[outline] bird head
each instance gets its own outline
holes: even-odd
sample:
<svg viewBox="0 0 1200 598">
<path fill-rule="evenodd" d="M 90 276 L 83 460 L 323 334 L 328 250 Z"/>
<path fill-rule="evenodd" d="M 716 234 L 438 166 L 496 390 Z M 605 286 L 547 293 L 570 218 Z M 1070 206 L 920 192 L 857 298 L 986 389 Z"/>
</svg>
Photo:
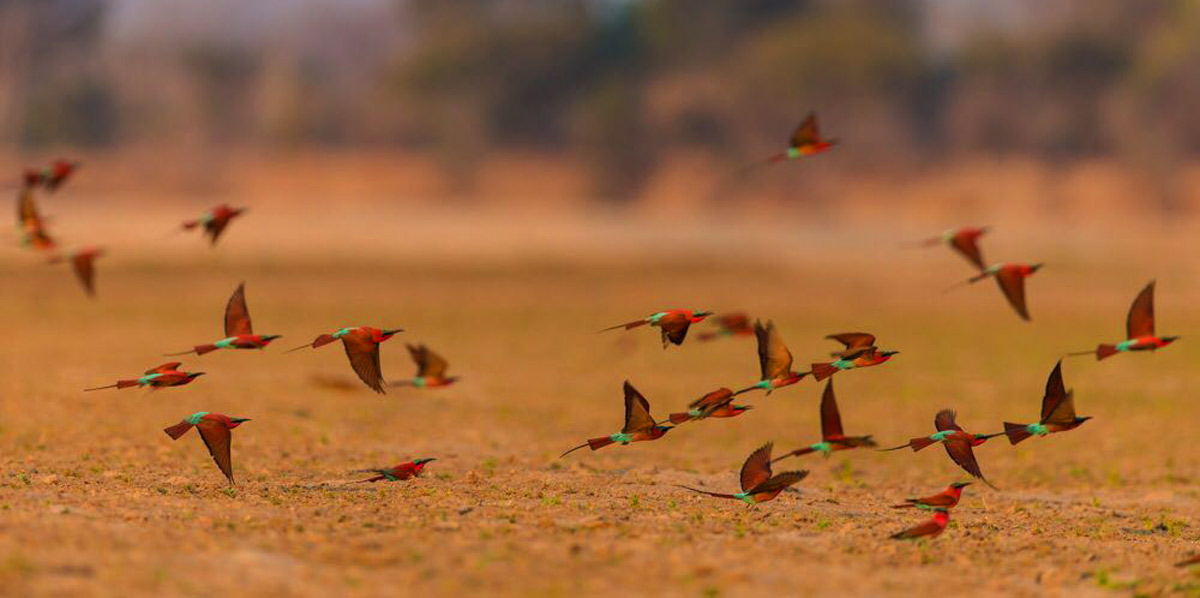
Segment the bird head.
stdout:
<svg viewBox="0 0 1200 598">
<path fill-rule="evenodd" d="M 749 410 L 753 409 L 753 405 L 731 405 L 731 409 L 737 413 L 742 413 Z"/>
<path fill-rule="evenodd" d="M 952 484 L 951 485 L 952 488 L 961 490 L 963 488 L 972 484 L 971 482 L 957 482 Z"/>
<path fill-rule="evenodd" d="M 230 422 L 229 429 L 235 428 L 245 422 L 250 421 L 250 418 L 244 418 L 230 417 Z"/>
<path fill-rule="evenodd" d="M 1028 266 L 1028 274 L 1032 274 L 1036 272 L 1044 266 L 1044 263 L 1036 263 Z"/>
</svg>

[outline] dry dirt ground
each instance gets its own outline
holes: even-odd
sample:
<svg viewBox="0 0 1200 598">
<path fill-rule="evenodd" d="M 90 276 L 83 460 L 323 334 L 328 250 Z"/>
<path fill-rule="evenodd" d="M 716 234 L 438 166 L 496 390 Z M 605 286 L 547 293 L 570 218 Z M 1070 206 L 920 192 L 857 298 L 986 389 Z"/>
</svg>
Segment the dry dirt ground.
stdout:
<svg viewBox="0 0 1200 598">
<path fill-rule="evenodd" d="M 775 222 L 731 231 L 709 224 L 682 235 L 655 225 L 626 229 L 606 220 L 567 252 L 568 226 L 519 220 L 470 225 L 453 218 L 386 216 L 313 226 L 310 214 L 251 214 L 213 251 L 192 237 L 166 235 L 172 214 L 107 229 L 114 252 L 101 264 L 99 300 L 86 301 L 65 270 L 41 264 L 16 248 L 4 252 L 0 308 L 0 594 L 12 596 L 651 595 L 710 596 L 814 595 L 881 596 L 948 594 L 991 596 L 1199 595 L 1199 574 L 1171 564 L 1200 549 L 1200 410 L 1194 395 L 1200 352 L 1200 242 L 1188 232 L 1092 238 L 997 231 L 988 248 L 992 256 L 1049 262 L 1028 284 L 1033 323 L 1019 321 L 990 282 L 946 294 L 941 289 L 970 273 L 965 262 L 943 250 L 898 249 L 902 237 L 787 227 Z M 674 305 L 745 311 L 775 320 L 801 365 L 832 349 L 822 335 L 855 328 L 871 331 L 902 354 L 886 366 L 837 375 L 837 391 L 848 432 L 873 434 L 884 446 L 929 433 L 936 410 L 953 406 L 968 431 L 995 432 L 1003 420 L 1028 421 L 1037 414 L 1044 381 L 1059 354 L 1120 337 L 1127 304 L 1149 278 L 1159 279 L 1159 331 L 1185 337 L 1160 354 L 1068 361 L 1064 373 L 1082 414 L 1096 417 L 1076 431 L 1010 446 L 1000 438 L 976 450 L 983 469 L 1000 490 L 971 485 L 944 535 L 929 542 L 896 542 L 887 536 L 922 520 L 923 515 L 886 508 L 905 497 L 931 493 L 964 476 L 937 447 L 920 453 L 855 451 L 792 461 L 812 472 L 795 493 L 753 508 L 687 493 L 677 483 L 731 491 L 744 456 L 768 440 L 782 449 L 815 441 L 820 385 L 808 380 L 768 397 L 752 396 L 755 409 L 741 418 L 687 424 L 659 441 L 556 457 L 586 437 L 612 433 L 620 426 L 622 380 L 638 385 L 660 418 L 709 390 L 754 382 L 758 371 L 752 339 L 731 339 L 662 349 L 652 330 L 595 334 L 595 330 Z M 421 340 L 447 356 L 462 383 L 439 391 L 393 390 L 386 395 L 324 387 L 313 379 L 352 379 L 340 347 L 286 354 L 282 351 L 338 326 L 397 325 L 408 330 L 383 346 L 384 371 L 394 380 L 412 374 L 403 343 Z M 168 360 L 160 354 L 221 338 L 219 315 L 229 292 L 244 279 L 257 331 L 286 335 L 266 352 L 218 352 L 184 363 L 209 374 L 182 390 L 81 392 Z M 173 443 L 161 429 L 201 409 L 253 418 L 233 433 L 237 490 L 229 489 L 194 433 Z M 437 456 L 421 480 L 344 486 L 353 469 Z"/>
</svg>

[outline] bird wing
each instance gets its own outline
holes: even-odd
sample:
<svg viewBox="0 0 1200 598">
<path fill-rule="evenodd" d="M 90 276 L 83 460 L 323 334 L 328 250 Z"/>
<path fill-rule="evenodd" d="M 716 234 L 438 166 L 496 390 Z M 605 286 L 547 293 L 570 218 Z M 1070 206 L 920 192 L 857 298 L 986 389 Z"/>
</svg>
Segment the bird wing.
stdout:
<svg viewBox="0 0 1200 598">
<path fill-rule="evenodd" d="M 73 259 L 73 264 L 76 275 L 89 296 L 95 296 L 94 279 L 94 257 L 89 255 L 78 255 Z"/>
<path fill-rule="evenodd" d="M 1021 318 L 1028 320 L 1030 319 L 1026 308 L 1025 289 L 1024 277 L 1016 271 L 1011 269 L 1006 268 L 999 271 L 995 274 L 996 281 L 1008 301 Z"/>
<path fill-rule="evenodd" d="M 1046 383 L 1045 392 L 1042 404 L 1041 415 L 1041 422 L 1045 423 L 1051 420 L 1057 411 L 1062 407 L 1062 403 L 1069 400 L 1070 396 L 1065 388 L 1061 371 L 1061 362 L 1060 360 L 1050 374 Z M 1068 405 L 1069 419 L 1074 420 L 1074 412 L 1073 405 Z"/>
<path fill-rule="evenodd" d="M 820 408 L 821 418 L 822 436 L 823 440 L 828 440 L 832 438 L 839 438 L 844 436 L 841 420 L 832 385 L 832 378 L 830 378 L 823 392 Z"/>
<path fill-rule="evenodd" d="M 655 422 L 649 411 L 650 406 L 647 400 L 629 381 L 624 382 L 625 414 L 624 425 L 622 429 L 622 433 L 630 434 L 649 431 L 654 428 Z"/>
<path fill-rule="evenodd" d="M 385 392 L 383 386 L 383 376 L 381 371 L 379 345 L 371 340 L 369 333 L 365 333 L 360 330 L 356 330 L 341 337 L 344 348 L 353 370 L 364 383 L 376 392 L 381 394 Z"/>
<path fill-rule="evenodd" d="M 448 367 L 448 362 L 442 357 L 423 345 L 419 346 L 423 353 L 423 360 L 419 362 L 418 376 L 438 379 L 443 377 Z"/>
<path fill-rule="evenodd" d="M 1136 297 L 1130 308 L 1127 319 L 1127 339 L 1132 339 L 1155 335 L 1154 298 L 1155 281 L 1151 281 Z"/>
<path fill-rule="evenodd" d="M 749 318 L 747 314 L 740 312 L 724 314 L 712 319 L 719 328 L 732 332 L 742 331 L 750 328 Z"/>
<path fill-rule="evenodd" d="M 810 473 L 806 470 L 798 470 L 796 471 L 787 471 L 771 477 L 753 488 L 744 491 L 750 494 L 755 494 L 766 493 L 781 490 L 797 483 L 804 479 Z"/>
<path fill-rule="evenodd" d="M 951 247 L 962 255 L 982 271 L 986 266 L 981 251 L 978 245 L 977 236 L 969 235 L 958 233 L 953 236 L 950 241 Z"/>
<path fill-rule="evenodd" d="M 228 218 L 212 218 L 206 225 L 206 230 L 210 236 L 210 244 L 215 246 L 229 222 Z"/>
<path fill-rule="evenodd" d="M 938 412 L 935 416 L 935 428 L 939 431 L 957 430 L 961 431 L 962 429 L 956 422 L 956 412 L 949 409 L 945 409 Z"/>
<path fill-rule="evenodd" d="M 947 453 L 953 461 L 968 473 L 977 478 L 983 479 L 984 478 L 974 454 L 971 446 L 968 442 L 961 440 L 946 440 L 943 444 Z"/>
<path fill-rule="evenodd" d="M 770 458 L 774 443 L 769 442 L 754 451 L 745 461 L 740 472 L 740 484 L 743 492 L 748 492 L 768 481 L 771 477 Z"/>
<path fill-rule="evenodd" d="M 820 140 L 820 136 L 816 117 L 815 113 L 810 112 L 802 122 L 797 126 L 789 140 L 789 147 L 800 147 L 812 144 Z"/>
<path fill-rule="evenodd" d="M 218 467 L 231 483 L 235 483 L 232 469 L 230 444 L 231 446 L 231 432 L 223 422 L 206 419 L 201 419 L 196 426 L 205 444 Z"/>
<path fill-rule="evenodd" d="M 17 218 L 19 226 L 26 227 L 31 225 L 40 227 L 40 216 L 38 212 L 32 189 L 26 187 L 19 195 L 17 205 Z"/>
<path fill-rule="evenodd" d="M 825 337 L 827 340 L 834 340 L 843 344 L 847 350 L 873 347 L 875 343 L 875 336 L 869 333 L 857 332 L 850 332 L 846 333 L 831 334 Z"/>
<path fill-rule="evenodd" d="M 687 315 L 681 314 L 670 314 L 659 320 L 659 325 L 662 331 L 665 346 L 667 340 L 676 345 L 681 345 L 684 341 L 690 327 L 690 321 Z"/>
<path fill-rule="evenodd" d="M 794 359 L 772 321 L 768 321 L 765 326 L 759 322 L 755 322 L 755 332 L 757 340 L 761 375 L 761 380 L 771 380 L 787 376 L 791 370 Z"/>
<path fill-rule="evenodd" d="M 145 372 L 146 375 L 176 371 L 182 362 L 171 362 L 160 365 L 150 369 Z"/>
<path fill-rule="evenodd" d="M 689 409 L 700 409 L 704 410 L 717 408 L 732 401 L 734 396 L 732 391 L 728 388 L 723 387 L 706 394 L 689 404 Z"/>
<path fill-rule="evenodd" d="M 253 335 L 252 327 L 244 292 L 244 283 L 241 283 L 231 296 L 226 307 L 224 321 L 225 336 L 229 337 L 247 335 Z"/>
</svg>

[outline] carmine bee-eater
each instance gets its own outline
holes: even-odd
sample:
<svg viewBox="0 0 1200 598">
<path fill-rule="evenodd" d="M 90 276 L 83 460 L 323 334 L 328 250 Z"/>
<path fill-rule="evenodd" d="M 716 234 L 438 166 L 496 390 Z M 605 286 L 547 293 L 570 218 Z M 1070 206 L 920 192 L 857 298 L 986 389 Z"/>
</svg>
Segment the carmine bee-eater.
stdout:
<svg viewBox="0 0 1200 598">
<path fill-rule="evenodd" d="M 877 446 L 870 435 L 862 436 L 846 436 L 843 430 L 842 423 L 832 385 L 831 378 L 824 390 L 820 407 L 822 436 L 822 441 L 808 446 L 799 448 L 784 454 L 773 461 L 777 461 L 792 456 L 799 456 L 815 452 L 821 452 L 827 458 L 835 451 L 847 450 L 859 447 L 872 447 Z"/>
<path fill-rule="evenodd" d="M 688 405 L 688 411 L 669 414 L 669 422 L 677 425 L 689 421 L 695 421 L 710 418 L 726 418 L 738 416 L 752 408 L 748 405 L 736 405 L 731 402 L 735 395 L 729 388 L 722 387 L 697 399 Z"/>
<path fill-rule="evenodd" d="M 142 377 L 134 379 L 122 379 L 111 385 L 85 389 L 85 391 L 91 391 L 114 388 L 121 389 L 136 387 L 148 387 L 155 390 L 162 388 L 187 385 L 200 376 L 204 375 L 204 372 L 188 372 L 177 370 L 182 362 L 169 362 L 146 371 Z"/>
<path fill-rule="evenodd" d="M 947 245 L 972 263 L 977 269 L 983 271 L 986 267 L 978 242 L 980 237 L 989 231 L 989 227 L 965 227 L 967 228 L 952 229 L 945 232 L 940 236 L 928 239 L 920 244 L 925 247 L 932 247 L 940 245 Z"/>
<path fill-rule="evenodd" d="M 195 426 L 217 466 L 233 486 L 237 486 L 233 474 L 231 460 L 231 430 L 250 420 L 246 418 L 231 417 L 223 414 L 206 412 L 197 412 L 187 417 L 177 424 L 165 428 L 164 432 L 175 441 Z"/>
<path fill-rule="evenodd" d="M 936 414 L 934 423 L 938 432 L 929 436 L 910 439 L 906 444 L 882 450 L 889 451 L 910 448 L 915 452 L 938 442 L 942 443 L 949 457 L 966 472 L 992 486 L 984 476 L 973 453 L 973 447 L 981 445 L 990 438 L 1004 434 L 973 434 L 965 432 L 956 422 L 956 412 L 949 409 L 943 409 Z"/>
<path fill-rule="evenodd" d="M 17 204 L 17 216 L 18 228 L 21 234 L 21 245 L 40 250 L 50 250 L 56 248 L 56 242 L 47 231 L 46 222 L 37 207 L 32 187 L 24 186 L 19 192 Z"/>
<path fill-rule="evenodd" d="M 816 381 L 822 381 L 840 371 L 878 365 L 889 361 L 899 351 L 881 350 L 874 345 L 875 337 L 871 334 L 859 332 L 829 334 L 826 339 L 838 341 L 845 346 L 845 350 L 831 353 L 833 357 L 838 357 L 837 361 L 821 363 L 813 363 L 810 370 Z"/>
<path fill-rule="evenodd" d="M 70 262 L 80 283 L 88 296 L 94 298 L 95 294 L 94 280 L 95 276 L 95 260 L 104 254 L 104 249 L 96 247 L 86 247 L 70 251 L 66 255 L 58 254 L 49 257 L 50 264 L 65 262 Z"/>
<path fill-rule="evenodd" d="M 354 471 L 353 473 L 365 473 L 374 474 L 374 476 L 366 479 L 356 481 L 355 483 L 360 483 L 384 481 L 401 481 L 420 476 L 423 470 L 428 463 L 436 460 L 436 458 L 420 458 L 412 461 L 403 463 L 389 468 L 378 468 L 359 470 Z"/>
<path fill-rule="evenodd" d="M 418 345 L 406 344 L 408 350 L 412 359 L 417 366 L 417 373 L 413 378 L 392 383 L 391 386 L 400 387 L 432 388 L 448 386 L 457 381 L 459 377 L 446 377 L 445 373 L 448 367 L 448 362 L 438 354 L 429 349 L 423 344 Z"/>
<path fill-rule="evenodd" d="M 620 432 L 607 436 L 589 439 L 584 443 L 563 453 L 560 458 L 585 447 L 593 451 L 616 443 L 627 445 L 633 442 L 650 441 L 659 439 L 673 427 L 659 425 L 650 414 L 649 410 L 650 406 L 646 398 L 626 380 L 623 385 L 625 410 L 624 424 Z"/>
<path fill-rule="evenodd" d="M 1154 297 L 1155 282 L 1151 281 L 1137 296 L 1131 306 L 1127 318 L 1127 340 L 1114 344 L 1101 344 L 1095 350 L 1069 353 L 1070 356 L 1088 355 L 1095 354 L 1098 361 L 1121 352 L 1142 351 L 1153 351 L 1166 346 L 1181 337 L 1175 336 L 1158 337 L 1155 332 Z"/>
<path fill-rule="evenodd" d="M 381 394 L 385 394 L 383 374 L 381 370 L 379 345 L 404 329 L 382 329 L 365 327 L 342 328 L 331 334 L 322 334 L 309 344 L 302 345 L 287 352 L 291 352 L 306 348 L 317 348 L 338 340 L 342 341 L 346 354 L 353 369 L 360 379 L 370 388 Z"/>
<path fill-rule="evenodd" d="M 1038 263 L 1036 264 L 998 264 L 987 267 L 979 274 L 950 289 L 966 284 L 973 284 L 989 277 L 994 277 L 1000 289 L 1012 307 L 1023 320 L 1030 320 L 1026 305 L 1025 290 L 1025 279 L 1037 272 L 1044 264 Z"/>
<path fill-rule="evenodd" d="M 277 335 L 257 335 L 253 333 L 252 324 L 245 297 L 244 283 L 240 283 L 227 302 L 224 317 L 224 332 L 227 337 L 210 344 L 199 345 L 188 351 L 167 355 L 172 356 L 191 354 L 202 355 L 220 349 L 262 349 L 281 336 Z"/>
<path fill-rule="evenodd" d="M 950 518 L 949 510 L 942 508 L 935 508 L 931 519 L 917 526 L 902 531 L 892 535 L 890 539 L 915 539 L 925 537 L 933 538 L 939 535 L 945 530 Z"/>
<path fill-rule="evenodd" d="M 696 311 L 685 309 L 673 309 L 653 314 L 643 319 L 606 328 L 599 332 L 603 332 L 620 329 L 628 330 L 649 324 L 660 328 L 664 350 L 671 343 L 678 345 L 682 344 L 691 325 L 702 321 L 713 313 L 709 311 Z"/>
<path fill-rule="evenodd" d="M 928 510 L 939 509 L 950 509 L 956 506 L 960 500 L 964 488 L 972 484 L 969 482 L 957 482 L 952 484 L 941 492 L 933 495 L 920 498 L 906 498 L 904 503 L 891 506 L 893 509 L 916 508 Z"/>
<path fill-rule="evenodd" d="M 1059 361 L 1049 376 L 1046 384 L 1041 413 L 1041 418 L 1037 423 L 1023 424 L 1004 422 L 1005 433 L 1011 444 L 1015 445 L 1033 435 L 1043 436 L 1052 433 L 1062 432 L 1076 428 L 1092 417 L 1076 417 L 1072 391 L 1065 390 L 1061 369 L 1062 362 Z"/>
<path fill-rule="evenodd" d="M 701 332 L 698 336 L 698 340 L 706 341 L 729 336 L 749 336 L 754 334 L 754 329 L 750 323 L 749 316 L 743 312 L 733 312 L 711 316 L 708 321 L 718 329 Z"/>
<path fill-rule="evenodd" d="M 756 320 L 754 327 L 757 343 L 761 380 L 755 384 L 740 390 L 735 395 L 758 389 L 765 389 L 768 395 L 776 389 L 794 384 L 802 379 L 807 373 L 800 373 L 792 371 L 793 359 L 791 354 L 775 327 L 773 321 L 769 321 L 765 326 L 760 322 Z"/>
<path fill-rule="evenodd" d="M 204 214 L 198 219 L 186 221 L 182 224 L 183 230 L 191 230 L 203 225 L 205 233 L 210 237 L 210 245 L 215 246 L 219 238 L 232 219 L 241 215 L 245 212 L 246 208 L 234 208 L 226 204 L 220 204 Z"/>
<path fill-rule="evenodd" d="M 79 162 L 59 159 L 39 170 L 29 169 L 24 172 L 24 184 L 30 188 L 40 186 L 49 192 L 53 192 L 64 183 L 80 166 Z"/>
<path fill-rule="evenodd" d="M 741 469 L 739 478 L 742 492 L 735 494 L 716 493 L 685 486 L 678 486 L 690 491 L 714 497 L 740 500 L 751 505 L 772 500 L 789 487 L 803 480 L 810 473 L 806 470 L 788 471 L 772 476 L 771 461 L 771 453 L 774 443 L 767 443 L 753 452 L 746 460 Z"/>
<path fill-rule="evenodd" d="M 1187 567 L 1193 565 L 1200 565 L 1200 553 L 1196 553 L 1190 557 L 1174 564 L 1177 567 Z"/>
<path fill-rule="evenodd" d="M 827 151 L 839 143 L 837 139 L 823 138 L 819 131 L 816 114 L 811 111 L 794 131 L 788 141 L 788 148 L 782 152 L 769 157 L 765 162 L 770 163 L 776 163 L 792 159 L 819 154 Z"/>
</svg>

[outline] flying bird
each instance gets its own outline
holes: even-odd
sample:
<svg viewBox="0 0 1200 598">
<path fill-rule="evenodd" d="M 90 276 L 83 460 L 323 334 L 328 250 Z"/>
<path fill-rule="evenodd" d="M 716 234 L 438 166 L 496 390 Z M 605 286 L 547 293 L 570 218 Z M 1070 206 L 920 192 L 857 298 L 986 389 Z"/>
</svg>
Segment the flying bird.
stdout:
<svg viewBox="0 0 1200 598">
<path fill-rule="evenodd" d="M 1187 567 L 1192 565 L 1196 565 L 1200 564 L 1200 553 L 1196 553 L 1190 557 L 1183 560 L 1175 564 L 1176 567 Z"/>
<path fill-rule="evenodd" d="M 217 466 L 233 486 L 237 486 L 233 475 L 231 459 L 231 431 L 243 423 L 250 420 L 246 418 L 231 417 L 223 414 L 206 412 L 198 412 L 189 416 L 177 424 L 165 428 L 164 432 L 174 440 L 178 439 L 193 427 L 196 427 Z"/>
<path fill-rule="evenodd" d="M 448 363 L 445 359 L 422 344 L 418 345 L 406 344 L 408 350 L 412 359 L 417 366 L 417 373 L 413 378 L 392 383 L 391 386 L 401 387 L 431 388 L 448 386 L 457 381 L 459 377 L 446 377 L 445 373 L 448 367 Z"/>
<path fill-rule="evenodd" d="M 768 395 L 776 389 L 794 384 L 804 378 L 807 373 L 792 372 L 793 358 L 772 320 L 764 326 L 761 322 L 755 321 L 754 328 L 757 344 L 761 378 L 759 382 L 746 388 L 739 390 L 735 395 L 758 389 L 765 389 Z"/>
<path fill-rule="evenodd" d="M 381 394 L 385 394 L 383 374 L 381 370 L 379 344 L 388 340 L 403 329 L 382 329 L 365 327 L 342 328 L 331 334 L 322 334 L 310 343 L 288 350 L 291 352 L 306 348 L 318 348 L 340 339 L 343 344 L 346 354 L 353 369 L 360 379 L 370 388 Z"/>
<path fill-rule="evenodd" d="M 162 388 L 187 385 L 200 376 L 204 375 L 204 372 L 188 372 L 177 370 L 182 362 L 169 362 L 146 371 L 143 376 L 135 379 L 122 379 L 111 385 L 85 389 L 85 391 L 91 391 L 114 388 L 122 389 L 134 387 L 149 387 L 156 390 Z"/>
<path fill-rule="evenodd" d="M 1028 321 L 1030 317 L 1027 310 L 1025 292 L 1025 279 L 1039 270 L 1044 264 L 1038 263 L 1036 264 L 1000 264 L 989 266 L 979 274 L 950 289 L 967 284 L 972 284 L 990 277 L 994 277 L 1000 289 L 1012 307 L 1021 318 Z"/>
<path fill-rule="evenodd" d="M 1072 392 L 1065 389 L 1061 371 L 1061 364 L 1060 360 L 1050 374 L 1046 383 L 1045 392 L 1042 403 L 1041 418 L 1037 423 L 1023 424 L 1004 422 L 1005 433 L 1011 444 L 1015 445 L 1034 435 L 1042 436 L 1052 433 L 1062 432 L 1076 428 L 1092 417 L 1077 417 L 1075 410 Z"/>
<path fill-rule="evenodd" d="M 899 351 L 881 350 L 875 346 L 875 336 L 868 333 L 858 332 L 850 332 L 827 335 L 825 339 L 834 340 L 844 345 L 844 350 L 831 353 L 831 356 L 839 358 L 833 362 L 815 363 L 811 364 L 811 372 L 816 381 L 822 381 L 840 371 L 878 365 L 888 361 Z"/>
<path fill-rule="evenodd" d="M 669 414 L 669 422 L 677 425 L 685 422 L 706 419 L 711 417 L 718 418 L 726 418 L 738 416 L 752 408 L 748 405 L 736 405 L 732 403 L 735 394 L 728 388 L 723 387 L 708 393 L 697 399 L 688 405 L 688 411 Z"/>
<path fill-rule="evenodd" d="M 584 443 L 566 451 L 559 458 L 563 457 L 575 451 L 586 447 L 593 451 L 616 443 L 627 445 L 633 442 L 650 441 L 659 439 L 673 427 L 659 425 L 649 413 L 650 406 L 646 398 L 626 380 L 623 387 L 625 408 L 624 423 L 621 431 L 607 436 L 589 439 Z"/>
<path fill-rule="evenodd" d="M 49 262 L 53 263 L 70 262 L 81 285 L 89 297 L 95 297 L 95 260 L 104 254 L 104 249 L 96 247 L 87 247 L 70 251 L 65 255 L 57 254 L 50 257 Z"/>
<path fill-rule="evenodd" d="M 712 340 L 723 337 L 736 336 L 749 336 L 755 334 L 755 330 L 750 323 L 749 316 L 743 312 L 733 312 L 711 316 L 708 321 L 718 329 L 701 332 L 697 338 L 702 341 Z"/>
<path fill-rule="evenodd" d="M 58 159 L 40 170 L 29 169 L 24 172 L 24 185 L 31 188 L 40 186 L 49 192 L 55 192 L 80 166 L 80 162 Z"/>
<path fill-rule="evenodd" d="M 1068 356 L 1090 355 L 1094 353 L 1099 361 L 1121 352 L 1140 351 L 1153 351 L 1166 346 L 1181 337 L 1175 336 L 1158 337 L 1155 332 L 1154 297 L 1155 282 L 1151 281 L 1137 296 L 1131 306 L 1127 318 L 1127 340 L 1114 344 L 1101 344 L 1095 350 L 1069 353 Z"/>
<path fill-rule="evenodd" d="M 949 511 L 942 508 L 935 508 L 931 519 L 917 526 L 902 531 L 892 535 L 890 539 L 915 539 L 925 537 L 933 538 L 939 535 L 945 530 L 950 518 Z"/>
<path fill-rule="evenodd" d="M 835 451 L 847 450 L 860 447 L 873 447 L 877 445 L 870 435 L 862 436 L 846 436 L 843 430 L 842 423 L 832 385 L 830 378 L 824 390 L 820 407 L 822 437 L 823 441 L 799 448 L 784 454 L 773 461 L 777 461 L 792 456 L 799 456 L 815 452 L 821 452 L 827 458 Z"/>
<path fill-rule="evenodd" d="M 47 250 L 54 249 L 57 244 L 46 228 L 46 221 L 38 209 L 32 187 L 25 186 L 19 192 L 17 204 L 17 217 L 18 227 L 21 233 L 21 245 L 40 250 Z"/>
<path fill-rule="evenodd" d="M 920 498 L 906 498 L 904 503 L 891 506 L 893 509 L 916 508 L 928 510 L 941 509 L 949 509 L 955 507 L 961 499 L 962 492 L 965 487 L 972 484 L 969 482 L 957 482 L 952 484 L 940 493 Z"/>
<path fill-rule="evenodd" d="M 210 237 L 210 245 L 215 246 L 218 240 L 232 219 L 241 215 L 245 212 L 246 208 L 234 208 L 226 204 L 220 204 L 197 219 L 186 221 L 181 225 L 184 230 L 192 230 L 198 227 L 202 226 L 206 235 Z"/>
<path fill-rule="evenodd" d="M 167 356 L 174 356 L 191 354 L 202 355 L 220 349 L 263 349 L 276 339 L 281 338 L 280 335 L 257 335 L 253 333 L 252 324 L 245 297 L 244 283 L 240 283 L 227 302 L 224 317 L 224 333 L 226 337 L 213 343 L 195 346 L 193 349 L 179 353 L 167 354 Z"/>
<path fill-rule="evenodd" d="M 374 474 L 374 476 L 366 479 L 356 481 L 355 483 L 377 482 L 386 480 L 391 482 L 407 480 L 420 476 L 423 470 L 428 463 L 436 460 L 436 458 L 420 458 L 388 468 L 379 468 L 359 470 L 354 471 L 353 473 L 365 473 Z"/>
<path fill-rule="evenodd" d="M 825 138 L 820 135 L 816 114 L 811 111 L 794 131 L 788 141 L 788 148 L 784 151 L 767 158 L 766 163 L 771 164 L 802 157 L 815 155 L 829 150 L 840 142 L 836 139 Z"/>
<path fill-rule="evenodd" d="M 673 309 L 653 314 L 646 318 L 606 328 L 599 332 L 603 332 L 620 329 L 628 330 L 649 324 L 660 328 L 664 350 L 670 344 L 681 345 L 686 337 L 690 325 L 701 322 L 713 313 L 709 311 L 696 311 L 685 309 Z"/>
<path fill-rule="evenodd" d="M 981 271 L 986 268 L 978 242 L 981 237 L 988 232 L 989 227 L 967 227 L 948 230 L 938 237 L 934 237 L 922 242 L 920 246 L 931 247 L 942 245 L 946 245 L 961 255 Z"/>
<path fill-rule="evenodd" d="M 771 462 L 771 453 L 774 443 L 767 443 L 753 452 L 746 460 L 741 469 L 739 478 L 742 492 L 735 494 L 716 493 L 685 486 L 678 486 L 690 491 L 714 497 L 740 500 L 748 504 L 756 504 L 772 500 L 789 487 L 803 480 L 810 473 L 805 470 L 789 471 L 772 475 Z"/>
<path fill-rule="evenodd" d="M 992 486 L 984 476 L 973 453 L 973 447 L 981 445 L 989 439 L 1002 434 L 973 434 L 965 432 L 956 422 L 956 412 L 949 409 L 943 409 L 936 414 L 934 423 L 938 432 L 929 436 L 910 439 L 906 444 L 882 450 L 889 451 L 910 448 L 915 452 L 936 443 L 941 442 L 950 458 L 966 472 Z"/>
</svg>

